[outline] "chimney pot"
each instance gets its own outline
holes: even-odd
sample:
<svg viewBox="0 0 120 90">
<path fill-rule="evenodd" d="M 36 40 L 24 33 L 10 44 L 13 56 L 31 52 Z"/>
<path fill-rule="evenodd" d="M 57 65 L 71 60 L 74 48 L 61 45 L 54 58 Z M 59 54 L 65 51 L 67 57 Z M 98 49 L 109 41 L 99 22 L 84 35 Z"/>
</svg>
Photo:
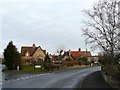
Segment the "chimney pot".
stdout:
<svg viewBox="0 0 120 90">
<path fill-rule="evenodd" d="M 81 50 L 81 48 L 78 48 L 79 53 Z"/>
<path fill-rule="evenodd" d="M 33 46 L 34 49 L 36 47 L 34 43 L 33 43 L 32 47 Z"/>
</svg>

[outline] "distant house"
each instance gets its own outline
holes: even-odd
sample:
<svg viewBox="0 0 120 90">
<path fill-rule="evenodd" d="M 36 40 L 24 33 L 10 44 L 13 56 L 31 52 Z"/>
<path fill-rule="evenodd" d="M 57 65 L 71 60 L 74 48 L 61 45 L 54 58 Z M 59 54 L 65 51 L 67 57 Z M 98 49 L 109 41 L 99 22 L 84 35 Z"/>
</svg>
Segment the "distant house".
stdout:
<svg viewBox="0 0 120 90">
<path fill-rule="evenodd" d="M 64 53 L 64 59 L 63 60 L 69 59 L 73 60 L 71 59 L 79 59 L 81 57 L 86 57 L 87 58 L 91 56 L 91 52 L 86 50 L 87 51 L 81 51 L 80 47 L 77 51 L 74 51 L 70 50 Z"/>
<path fill-rule="evenodd" d="M 87 51 L 81 51 L 80 47 L 78 50 L 79 51 L 73 51 L 69 50 L 69 52 L 72 56 L 73 57 L 78 58 L 83 57 L 87 57 L 91 56 L 91 52 L 86 50 Z"/>
<path fill-rule="evenodd" d="M 36 47 L 34 43 L 32 46 L 22 46 L 21 48 L 20 61 L 22 65 L 32 65 L 34 61 L 39 62 L 42 60 L 43 62 L 46 55 L 46 50 L 43 50 L 40 46 Z"/>
<path fill-rule="evenodd" d="M 52 55 L 51 57 L 51 61 L 54 63 L 58 63 L 59 60 L 57 59 L 60 58 L 56 55 Z"/>
<path fill-rule="evenodd" d="M 62 61 L 69 61 L 73 60 L 73 58 L 69 51 L 65 52 L 64 52 Z"/>
<path fill-rule="evenodd" d="M 99 56 L 89 56 L 88 59 L 89 62 L 94 62 L 96 65 L 99 61 Z"/>
</svg>

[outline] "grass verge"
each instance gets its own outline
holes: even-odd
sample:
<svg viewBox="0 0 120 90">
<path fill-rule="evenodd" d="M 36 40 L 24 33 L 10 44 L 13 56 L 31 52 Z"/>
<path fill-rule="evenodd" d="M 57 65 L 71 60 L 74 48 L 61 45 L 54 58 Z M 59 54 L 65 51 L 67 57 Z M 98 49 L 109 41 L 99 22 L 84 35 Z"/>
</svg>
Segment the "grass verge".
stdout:
<svg viewBox="0 0 120 90">
<path fill-rule="evenodd" d="M 20 70 L 9 70 L 6 68 L 5 68 L 1 71 L 6 72 L 47 72 L 47 70 L 43 68 L 35 68 L 32 66 L 22 66 L 22 69 Z"/>
</svg>

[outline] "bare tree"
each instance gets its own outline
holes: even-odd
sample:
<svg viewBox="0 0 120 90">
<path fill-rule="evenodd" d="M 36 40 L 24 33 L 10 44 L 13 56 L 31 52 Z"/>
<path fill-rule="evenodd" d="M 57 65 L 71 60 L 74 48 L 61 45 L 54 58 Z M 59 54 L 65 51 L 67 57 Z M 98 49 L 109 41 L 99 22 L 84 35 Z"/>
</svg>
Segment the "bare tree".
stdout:
<svg viewBox="0 0 120 90">
<path fill-rule="evenodd" d="M 93 5 L 93 6 L 92 10 L 87 10 L 83 11 L 88 15 L 89 18 L 90 19 L 84 22 L 85 26 L 81 29 L 83 29 L 83 35 L 87 36 L 86 37 L 86 44 L 91 44 L 93 48 L 98 48 L 104 52 L 113 56 L 114 54 L 114 52 L 117 48 L 118 41 L 117 40 L 119 24 L 118 23 L 118 1 L 116 0 L 100 0 L 97 4 Z"/>
</svg>

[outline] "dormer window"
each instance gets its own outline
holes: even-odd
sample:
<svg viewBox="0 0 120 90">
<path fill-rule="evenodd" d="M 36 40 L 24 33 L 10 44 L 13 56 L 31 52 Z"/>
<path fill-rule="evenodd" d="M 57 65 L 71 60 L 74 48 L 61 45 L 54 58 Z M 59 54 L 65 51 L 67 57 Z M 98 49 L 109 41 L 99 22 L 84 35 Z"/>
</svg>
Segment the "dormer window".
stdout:
<svg viewBox="0 0 120 90">
<path fill-rule="evenodd" d="M 25 56 L 29 56 L 30 55 L 28 51 L 25 53 Z"/>
</svg>

